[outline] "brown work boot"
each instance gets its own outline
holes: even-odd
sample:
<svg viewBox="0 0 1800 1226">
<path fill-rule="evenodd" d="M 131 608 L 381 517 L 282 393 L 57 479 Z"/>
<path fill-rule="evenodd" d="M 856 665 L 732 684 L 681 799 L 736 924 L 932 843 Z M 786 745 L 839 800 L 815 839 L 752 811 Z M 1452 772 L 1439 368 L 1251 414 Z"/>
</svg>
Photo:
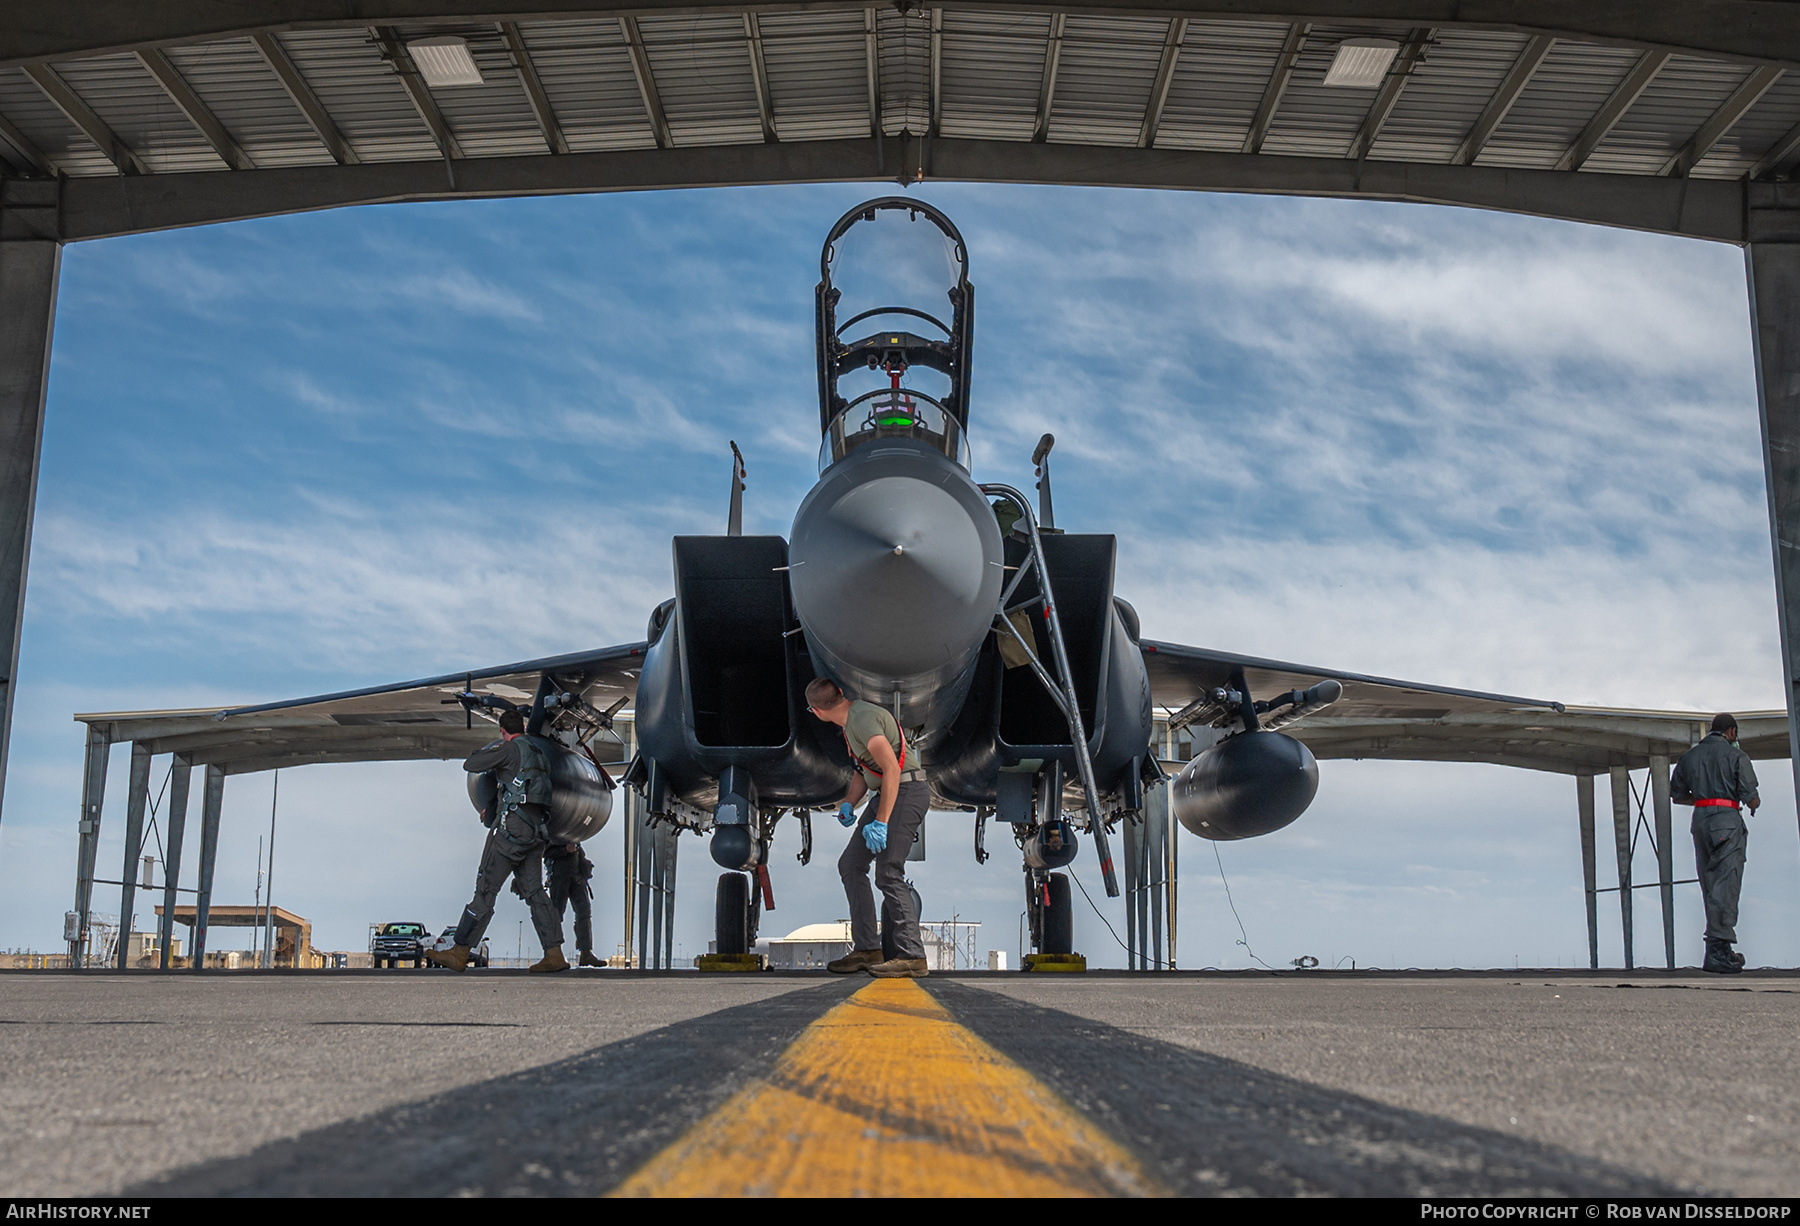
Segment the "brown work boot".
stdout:
<svg viewBox="0 0 1800 1226">
<path fill-rule="evenodd" d="M 607 964 L 596 957 L 592 950 L 581 950 L 577 965 L 584 967 L 603 967 Z"/>
<path fill-rule="evenodd" d="M 865 969 L 883 961 L 884 955 L 882 950 L 878 948 L 869 950 L 856 950 L 827 964 L 826 970 L 835 974 L 846 974 Z"/>
<path fill-rule="evenodd" d="M 466 971 L 471 955 L 470 947 L 463 945 L 454 945 L 450 949 L 442 951 L 432 950 L 425 953 L 426 960 L 433 965 L 453 970 L 460 973 Z"/>
<path fill-rule="evenodd" d="M 866 969 L 871 976 L 881 978 L 920 978 L 927 977 L 929 973 L 927 961 L 923 958 L 911 958 L 898 957 L 870 965 Z"/>
<path fill-rule="evenodd" d="M 559 945 L 546 950 L 543 959 L 527 968 L 532 973 L 555 973 L 570 970 L 570 965 L 565 958 Z"/>
</svg>

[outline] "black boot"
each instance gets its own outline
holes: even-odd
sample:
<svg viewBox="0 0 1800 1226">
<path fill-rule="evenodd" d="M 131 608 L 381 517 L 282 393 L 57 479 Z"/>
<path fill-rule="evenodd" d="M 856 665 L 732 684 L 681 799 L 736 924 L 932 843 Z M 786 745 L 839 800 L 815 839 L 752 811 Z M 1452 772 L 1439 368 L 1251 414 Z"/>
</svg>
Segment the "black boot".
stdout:
<svg viewBox="0 0 1800 1226">
<path fill-rule="evenodd" d="M 1745 964 L 1745 957 L 1742 953 L 1731 948 L 1728 942 L 1726 947 L 1729 958 L 1738 968 L 1742 969 Z"/>
<path fill-rule="evenodd" d="M 1706 955 L 1701 969 L 1705 972 L 1720 974 L 1732 974 L 1741 973 L 1742 967 L 1741 959 L 1735 959 L 1729 942 L 1716 939 L 1706 939 Z"/>
</svg>

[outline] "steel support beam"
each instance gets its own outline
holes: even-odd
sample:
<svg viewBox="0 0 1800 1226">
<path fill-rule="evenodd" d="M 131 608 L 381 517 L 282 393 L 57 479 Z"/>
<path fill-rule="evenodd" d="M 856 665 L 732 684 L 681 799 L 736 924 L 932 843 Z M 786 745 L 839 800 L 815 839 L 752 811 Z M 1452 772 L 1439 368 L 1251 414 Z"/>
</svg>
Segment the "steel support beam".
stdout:
<svg viewBox="0 0 1800 1226">
<path fill-rule="evenodd" d="M 1051 113 L 1054 104 L 1055 90 L 1066 23 L 1066 14 L 1059 12 L 1052 15 L 1046 46 L 1033 143 L 1047 143 Z"/>
<path fill-rule="evenodd" d="M 225 774 L 218 766 L 209 764 L 206 769 L 202 802 L 202 823 L 196 901 L 196 912 L 191 951 L 191 968 L 196 971 L 204 971 L 207 934 L 214 883 Z"/>
<path fill-rule="evenodd" d="M 1610 767 L 1610 785 L 1623 943 L 1624 968 L 1628 970 L 1634 969 L 1634 943 L 1631 847 L 1632 819 L 1631 796 L 1628 770 L 1621 766 Z"/>
<path fill-rule="evenodd" d="M 1800 793 L 1800 641 L 1800 208 L 1792 208 L 1779 215 L 1793 229 L 1788 241 L 1757 241 L 1747 246 L 1746 255 L 1762 440 L 1771 528 L 1784 691 L 1789 718 L 1789 749 L 1797 789 Z M 1800 205 L 1800 194 L 1787 187 L 1782 193 L 1791 205 Z"/>
<path fill-rule="evenodd" d="M 1686 176 L 1762 97 L 1780 79 L 1783 69 L 1765 66 L 1752 72 L 1701 127 L 1682 149 L 1665 161 L 1658 173 L 1662 175 Z"/>
<path fill-rule="evenodd" d="M 273 33 L 262 33 L 253 36 L 253 42 L 315 133 L 339 166 L 360 164 L 361 159 L 342 134 L 296 65 Z"/>
<path fill-rule="evenodd" d="M 878 25 L 876 9 L 864 9 L 865 29 L 866 71 L 870 135 L 878 139 L 884 135 L 881 114 L 881 103 Z"/>
<path fill-rule="evenodd" d="M 1540 35 L 1530 41 L 1499 86 L 1452 160 L 1453 164 L 1466 165 L 1474 162 L 1524 90 L 1555 44 L 1554 37 Z"/>
<path fill-rule="evenodd" d="M 765 143 L 777 142 L 778 136 L 774 123 L 772 94 L 769 85 L 759 20 L 755 12 L 746 12 L 743 17 L 751 70 L 756 90 L 760 121 Z"/>
<path fill-rule="evenodd" d="M 1178 18 L 1170 21 L 1156 76 L 1153 83 L 1138 141 L 1139 148 L 1153 148 L 1157 132 L 1188 27 L 1188 19 Z"/>
<path fill-rule="evenodd" d="M 627 15 L 618 19 L 627 47 L 634 74 L 647 115 L 651 124 L 657 147 L 666 149 L 672 146 L 671 132 L 650 65 L 641 32 L 635 18 Z"/>
<path fill-rule="evenodd" d="M 279 168 L 229 174 L 214 172 L 69 180 L 63 187 L 62 232 L 67 239 L 85 239 L 361 204 L 737 185 L 890 180 L 888 168 L 903 165 L 902 137 L 853 139 L 463 160 L 457 163 L 455 188 L 448 188 L 439 161 Z M 1122 148 L 940 138 L 932 142 L 933 177 L 940 180 L 1223 191 L 1458 205 L 1736 243 L 1746 238 L 1745 183 L 1543 171 L 1178 150 Z M 0 184 L 0 201 L 29 204 L 57 199 L 53 182 L 14 180 Z"/>
<path fill-rule="evenodd" d="M 1663 47 L 1754 62 L 1800 64 L 1800 10 L 1781 0 L 1313 0 L 1084 0 L 1081 11 L 1101 15 L 1233 20 L 1365 22 L 1552 35 L 1618 44 Z M 642 14 L 742 11 L 740 6 L 709 6 L 689 0 L 633 0 L 627 5 L 581 0 L 269 0 L 253 5 L 221 3 L 216 0 L 165 0 L 156 4 L 88 4 L 70 12 L 38 0 L 0 1 L 0 64 L 57 59 L 240 36 L 259 30 L 354 28 L 370 24 L 579 19 L 627 11 Z M 845 0 L 780 0 L 754 6 L 760 11 L 854 12 L 866 5 Z M 982 0 L 981 9 L 1023 13 L 1043 12 L 1042 0 Z"/>
<path fill-rule="evenodd" d="M 1666 968 L 1675 969 L 1675 930 L 1672 819 L 1670 783 L 1670 764 L 1667 756 L 1651 755 L 1649 769 L 1653 805 Z"/>
<path fill-rule="evenodd" d="M 391 27 L 370 27 L 370 34 L 382 49 L 384 56 L 391 64 L 421 120 L 446 159 L 459 159 L 465 156 L 422 76 L 397 34 Z"/>
<path fill-rule="evenodd" d="M 1646 53 L 1620 83 L 1577 138 L 1556 164 L 1556 171 L 1578 171 L 1655 78 L 1671 57 L 1670 52 L 1658 50 Z"/>
<path fill-rule="evenodd" d="M 943 8 L 932 8 L 930 12 L 930 71 L 929 94 L 930 105 L 928 135 L 935 137 L 939 134 L 941 125 L 942 81 Z"/>
<path fill-rule="evenodd" d="M 162 915 L 159 923 L 160 970 L 171 970 L 172 948 L 186 817 L 188 808 L 192 763 L 185 755 L 175 755 L 172 764 L 169 796 L 166 812 L 166 834 Z"/>
<path fill-rule="evenodd" d="M 149 174 L 148 168 L 141 159 L 79 95 L 47 64 L 28 64 L 22 70 L 63 114 L 72 123 L 86 135 L 115 166 L 121 174 Z"/>
<path fill-rule="evenodd" d="M 565 137 L 524 42 L 517 22 L 505 21 L 497 24 L 511 55 L 516 69 L 550 153 L 559 155 L 570 152 Z"/>
<path fill-rule="evenodd" d="M 1255 154 L 1260 152 L 1291 78 L 1294 66 L 1312 28 L 1309 23 L 1299 23 L 1291 26 L 1277 59 L 1271 76 L 1244 140 L 1241 151 L 1246 154 Z"/>
<path fill-rule="evenodd" d="M 253 161 L 179 72 L 163 51 L 152 48 L 137 52 L 136 57 L 142 65 L 157 81 L 167 95 L 205 138 L 225 164 L 235 170 L 248 170 L 256 168 Z"/>
<path fill-rule="evenodd" d="M 115 953 L 116 970 L 127 969 L 129 935 L 134 928 L 136 892 L 150 776 L 151 756 L 148 746 L 133 742 L 128 786 L 123 865 L 121 877 L 119 936 Z"/>
<path fill-rule="evenodd" d="M 1800 124 L 1796 124 L 1770 147 L 1748 173 L 1747 177 L 1753 180 L 1774 176 L 1788 170 L 1796 160 L 1800 160 Z"/>
<path fill-rule="evenodd" d="M 0 807 L 4 800 L 5 772 L 12 728 L 29 556 L 40 462 L 49 360 L 62 245 L 54 241 L 0 242 L 0 651 L 0 754 Z"/>
<path fill-rule="evenodd" d="M 110 734 L 104 727 L 89 726 L 85 756 L 81 810 L 78 826 L 78 857 L 74 908 L 77 924 L 70 945 L 71 967 L 81 969 L 85 964 L 86 946 L 110 752 Z"/>
<path fill-rule="evenodd" d="M 15 161 L 20 168 L 27 168 L 45 176 L 54 177 L 58 168 L 26 134 L 2 114 L 0 116 L 0 138 L 14 152 L 8 161 Z"/>
<path fill-rule="evenodd" d="M 1367 156 L 1397 104 L 1412 73 L 1422 60 L 1425 49 L 1435 36 L 1436 30 L 1429 28 L 1415 29 L 1399 52 L 1348 152 L 1350 160 L 1360 161 Z"/>
<path fill-rule="evenodd" d="M 1590 969 L 1598 969 L 1597 882 L 1596 875 L 1595 786 L 1593 774 L 1576 775 L 1580 846 L 1583 875 L 1588 944 L 1590 956 Z"/>
</svg>

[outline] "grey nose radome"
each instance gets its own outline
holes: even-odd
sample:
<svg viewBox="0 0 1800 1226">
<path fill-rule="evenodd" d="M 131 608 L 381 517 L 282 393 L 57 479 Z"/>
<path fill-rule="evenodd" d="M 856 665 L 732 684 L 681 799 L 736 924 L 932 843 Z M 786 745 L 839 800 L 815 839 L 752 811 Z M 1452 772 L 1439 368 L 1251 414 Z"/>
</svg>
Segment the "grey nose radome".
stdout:
<svg viewBox="0 0 1800 1226">
<path fill-rule="evenodd" d="M 830 469 L 799 509 L 793 528 L 789 572 L 795 607 L 818 661 L 844 685 L 884 699 L 898 688 L 904 697 L 915 688 L 951 684 L 970 667 L 993 621 L 1003 575 L 1000 535 L 995 517 L 967 474 L 944 456 L 909 440 L 861 448 Z"/>
</svg>

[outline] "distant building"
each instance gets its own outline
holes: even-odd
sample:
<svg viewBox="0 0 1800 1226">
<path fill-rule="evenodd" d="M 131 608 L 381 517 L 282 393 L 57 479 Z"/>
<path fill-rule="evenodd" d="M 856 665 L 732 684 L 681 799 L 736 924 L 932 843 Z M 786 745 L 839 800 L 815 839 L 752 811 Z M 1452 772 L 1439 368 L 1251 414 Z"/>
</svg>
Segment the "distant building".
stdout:
<svg viewBox="0 0 1800 1226">
<path fill-rule="evenodd" d="M 759 943 L 759 949 L 766 951 L 771 969 L 786 970 L 824 969 L 828 963 L 845 955 L 852 950 L 851 926 L 848 920 L 805 925 L 782 937 Z M 962 952 L 962 969 L 972 969 L 974 931 L 980 925 L 964 922 L 945 921 L 921 924 L 921 937 L 928 967 L 935 971 L 958 969 L 959 935 L 970 948 Z"/>
<path fill-rule="evenodd" d="M 827 963 L 842 957 L 852 950 L 849 920 L 810 924 L 794 930 L 784 938 L 770 939 L 766 943 L 770 969 L 786 970 L 824 969 Z"/>
</svg>

